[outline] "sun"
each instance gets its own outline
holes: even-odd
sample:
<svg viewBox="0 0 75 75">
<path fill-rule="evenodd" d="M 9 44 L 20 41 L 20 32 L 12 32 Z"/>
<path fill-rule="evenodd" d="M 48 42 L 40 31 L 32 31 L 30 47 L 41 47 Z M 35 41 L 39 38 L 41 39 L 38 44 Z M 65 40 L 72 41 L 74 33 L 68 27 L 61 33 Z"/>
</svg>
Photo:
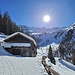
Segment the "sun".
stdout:
<svg viewBox="0 0 75 75">
<path fill-rule="evenodd" d="M 45 15 L 43 18 L 44 22 L 49 22 L 51 19 L 52 18 L 48 15 Z"/>
</svg>

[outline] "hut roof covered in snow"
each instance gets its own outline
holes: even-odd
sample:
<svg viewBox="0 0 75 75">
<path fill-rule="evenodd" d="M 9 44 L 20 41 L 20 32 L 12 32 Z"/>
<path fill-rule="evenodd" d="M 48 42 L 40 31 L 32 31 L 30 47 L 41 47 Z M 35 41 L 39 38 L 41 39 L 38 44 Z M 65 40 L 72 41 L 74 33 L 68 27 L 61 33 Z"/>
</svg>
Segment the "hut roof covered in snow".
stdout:
<svg viewBox="0 0 75 75">
<path fill-rule="evenodd" d="M 15 32 L 17 33 L 14 33 L 6 38 L 5 37 L 4 42 L 6 42 L 10 40 L 12 39 L 10 38 L 16 37 L 14 36 L 20 35 L 24 37 L 33 42 L 36 47 L 37 45 L 34 39 L 31 37 L 25 34 L 20 32 Z M 21 40 L 22 40 L 22 39 L 21 38 Z"/>
</svg>

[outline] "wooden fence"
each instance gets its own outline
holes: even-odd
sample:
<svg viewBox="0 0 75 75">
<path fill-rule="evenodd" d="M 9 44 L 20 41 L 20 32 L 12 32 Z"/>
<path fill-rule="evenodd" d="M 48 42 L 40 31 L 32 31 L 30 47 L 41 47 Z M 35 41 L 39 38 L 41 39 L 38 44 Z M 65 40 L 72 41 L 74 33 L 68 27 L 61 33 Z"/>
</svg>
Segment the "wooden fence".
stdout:
<svg viewBox="0 0 75 75">
<path fill-rule="evenodd" d="M 49 65 L 47 65 L 45 59 L 48 57 L 44 56 L 42 58 L 42 63 L 45 68 L 46 72 L 47 70 L 48 75 L 53 75 L 51 74 L 56 75 L 60 75 L 52 69 L 51 69 Z"/>
</svg>

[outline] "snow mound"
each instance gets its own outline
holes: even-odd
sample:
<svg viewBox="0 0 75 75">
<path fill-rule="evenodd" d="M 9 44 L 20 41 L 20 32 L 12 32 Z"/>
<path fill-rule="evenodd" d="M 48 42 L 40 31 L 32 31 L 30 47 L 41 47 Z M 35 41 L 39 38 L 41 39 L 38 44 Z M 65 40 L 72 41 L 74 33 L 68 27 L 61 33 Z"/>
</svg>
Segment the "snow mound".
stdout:
<svg viewBox="0 0 75 75">
<path fill-rule="evenodd" d="M 9 55 L 7 56 L 13 55 L 11 54 L 4 49 L 4 48 L 0 46 L 0 56 L 5 55 Z"/>
<path fill-rule="evenodd" d="M 51 68 L 55 71 L 59 73 L 59 75 L 75 75 L 75 66 L 68 62 L 67 62 L 64 60 L 57 58 L 55 58 L 56 62 L 56 65 L 52 64 L 52 67 Z"/>
<path fill-rule="evenodd" d="M 64 60 L 58 60 L 61 64 L 66 66 L 68 68 L 74 71 L 75 71 L 75 66 L 70 63 L 69 63 Z"/>
</svg>

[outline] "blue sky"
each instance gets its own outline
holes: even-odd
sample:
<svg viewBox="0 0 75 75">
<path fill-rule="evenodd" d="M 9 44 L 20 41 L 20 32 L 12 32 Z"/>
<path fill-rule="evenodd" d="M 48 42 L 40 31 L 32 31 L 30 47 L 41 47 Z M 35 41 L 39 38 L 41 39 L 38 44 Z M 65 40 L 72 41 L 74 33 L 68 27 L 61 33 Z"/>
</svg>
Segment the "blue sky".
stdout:
<svg viewBox="0 0 75 75">
<path fill-rule="evenodd" d="M 0 6 L 2 14 L 7 10 L 8 12 L 11 17 L 11 19 L 15 22 L 17 23 L 15 24 L 21 25 L 25 25 L 31 27 L 51 27 L 49 28 L 54 27 L 66 27 L 70 26 L 74 21 L 75 23 L 75 0 L 0 0 Z M 45 23 L 43 20 L 43 16 L 47 14 L 51 16 L 51 21 L 49 23 Z"/>
</svg>

